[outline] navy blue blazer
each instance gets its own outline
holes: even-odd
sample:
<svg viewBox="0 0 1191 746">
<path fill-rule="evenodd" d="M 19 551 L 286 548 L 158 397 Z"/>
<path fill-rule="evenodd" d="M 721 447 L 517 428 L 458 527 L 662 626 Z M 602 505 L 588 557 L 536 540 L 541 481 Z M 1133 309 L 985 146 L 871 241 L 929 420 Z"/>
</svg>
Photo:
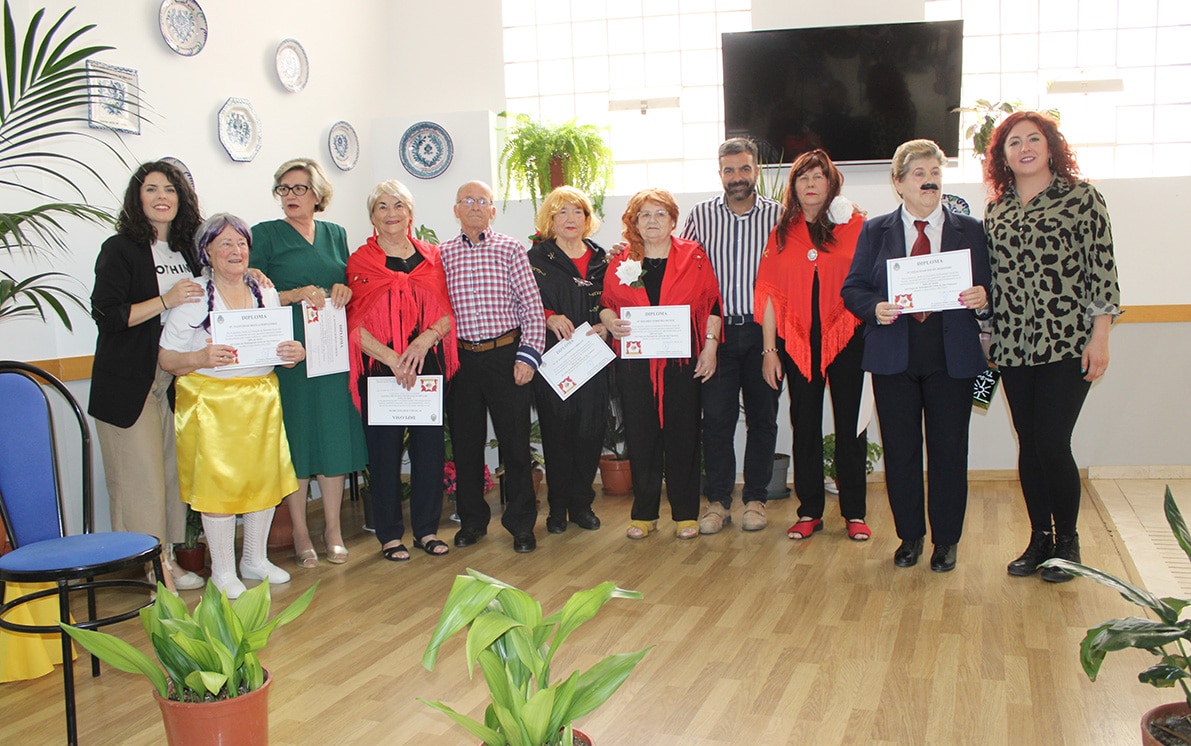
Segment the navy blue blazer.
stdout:
<svg viewBox="0 0 1191 746">
<path fill-rule="evenodd" d="M 886 260 L 907 256 L 901 206 L 892 212 L 866 221 L 861 232 L 849 273 L 842 287 L 841 294 L 848 310 L 866 323 L 862 367 L 875 374 L 893 375 L 905 372 L 909 363 L 909 324 L 917 322 L 907 314 L 888 325 L 876 325 L 876 305 L 888 299 Z M 971 378 L 986 370 L 986 360 L 979 338 L 979 325 L 973 310 L 960 309 L 942 312 L 944 346 L 948 374 L 954 378 Z M 988 292 L 991 282 L 990 265 L 986 239 L 981 222 L 971 217 L 954 213 L 944 208 L 945 218 L 941 241 L 941 251 L 970 249 L 974 285 L 983 286 Z"/>
</svg>

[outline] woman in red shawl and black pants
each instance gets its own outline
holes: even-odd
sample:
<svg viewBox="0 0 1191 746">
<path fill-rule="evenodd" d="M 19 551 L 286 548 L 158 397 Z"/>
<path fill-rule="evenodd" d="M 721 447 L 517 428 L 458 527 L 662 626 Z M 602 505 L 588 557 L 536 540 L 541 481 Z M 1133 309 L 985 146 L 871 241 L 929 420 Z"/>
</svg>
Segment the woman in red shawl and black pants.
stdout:
<svg viewBox="0 0 1191 746">
<path fill-rule="evenodd" d="M 805 540 L 823 528 L 824 496 L 822 427 L 824 388 L 829 380 L 836 437 L 835 459 L 839 488 L 839 504 L 849 538 L 861 542 L 872 537 L 866 522 L 866 434 L 856 434 L 864 375 L 862 322 L 845 308 L 840 291 L 851 265 L 865 216 L 840 195 L 843 177 L 824 151 L 816 149 L 798 157 L 791 167 L 783 214 L 768 243 L 758 269 L 755 294 L 756 316 L 763 319 L 763 375 L 771 387 L 779 389 L 783 371 L 789 387 L 790 416 L 793 433 L 794 488 L 800 503 L 797 522 L 787 530 L 788 539 Z"/>
<path fill-rule="evenodd" d="M 620 318 L 622 307 L 689 305 L 692 355 L 689 359 L 618 359 L 616 377 L 625 417 L 626 442 L 632 466 L 634 497 L 628 539 L 642 539 L 657 529 L 663 475 L 678 539 L 696 539 L 700 488 L 701 384 L 715 374 L 722 321 L 718 284 L 706 252 L 698 243 L 672 236 L 680 212 L 672 195 L 661 189 L 648 189 L 635 194 L 629 201 L 622 219 L 628 249 L 611 259 L 605 281 L 600 318 L 617 342 L 631 332 L 630 322 Z"/>
<path fill-rule="evenodd" d="M 404 544 L 400 473 L 405 431 L 409 431 L 411 478 L 410 514 L 414 546 L 433 556 L 446 555 L 450 548 L 436 536 L 441 513 L 444 454 L 443 426 L 415 426 L 369 425 L 367 418 L 367 377 L 395 376 L 398 383 L 410 389 L 419 375 L 442 375 L 448 380 L 458 368 L 456 340 L 444 273 L 436 247 L 411 237 L 414 201 L 406 186 L 392 179 L 377 185 L 368 198 L 368 210 L 376 233 L 348 259 L 347 275 L 353 294 L 347 308 L 353 397 L 363 416 L 370 467 L 374 523 L 383 558 L 397 562 L 410 560 L 410 553 Z"/>
</svg>

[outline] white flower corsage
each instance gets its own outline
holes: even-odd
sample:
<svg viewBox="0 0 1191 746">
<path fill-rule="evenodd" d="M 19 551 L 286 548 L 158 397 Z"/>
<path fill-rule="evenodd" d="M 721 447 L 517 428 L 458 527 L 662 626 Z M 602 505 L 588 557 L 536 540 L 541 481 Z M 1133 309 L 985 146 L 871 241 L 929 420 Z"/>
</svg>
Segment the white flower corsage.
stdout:
<svg viewBox="0 0 1191 746">
<path fill-rule="evenodd" d="M 828 218 L 830 222 L 837 225 L 848 223 L 851 219 L 854 212 L 854 206 L 851 201 L 841 195 L 834 198 L 829 207 L 828 212 Z"/>
<path fill-rule="evenodd" d="M 644 272 L 641 261 L 626 259 L 617 267 L 616 274 L 622 285 L 626 285 L 632 287 L 640 287 L 639 283 Z"/>
</svg>

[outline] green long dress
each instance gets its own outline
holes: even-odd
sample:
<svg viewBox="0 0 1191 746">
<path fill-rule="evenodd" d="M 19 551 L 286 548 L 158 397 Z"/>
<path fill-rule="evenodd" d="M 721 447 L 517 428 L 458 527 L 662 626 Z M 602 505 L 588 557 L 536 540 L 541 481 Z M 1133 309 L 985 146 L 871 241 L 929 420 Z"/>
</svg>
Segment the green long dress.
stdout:
<svg viewBox="0 0 1191 746">
<path fill-rule="evenodd" d="M 296 474 L 300 479 L 319 475 L 337 475 L 363 470 L 368 460 L 361 418 L 352 401 L 346 372 L 308 379 L 304 360 L 291 368 L 275 367 L 280 385 L 284 421 Z M 279 292 L 313 284 L 328 291 L 334 283 L 345 284 L 348 253 L 345 229 L 337 224 L 317 221 L 313 245 L 283 219 L 253 225 L 250 265 L 261 270 L 275 285 Z M 306 344 L 299 303 L 293 307 L 294 338 Z"/>
</svg>

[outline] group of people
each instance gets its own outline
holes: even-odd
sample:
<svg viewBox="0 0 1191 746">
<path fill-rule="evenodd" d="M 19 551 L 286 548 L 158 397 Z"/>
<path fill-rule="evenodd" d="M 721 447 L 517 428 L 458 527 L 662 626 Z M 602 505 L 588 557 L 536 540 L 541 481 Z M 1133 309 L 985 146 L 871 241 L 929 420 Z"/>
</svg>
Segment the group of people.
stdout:
<svg viewBox="0 0 1191 746">
<path fill-rule="evenodd" d="M 757 195 L 757 146 L 731 138 L 718 149 L 723 194 L 694 206 L 678 236 L 679 205 L 668 191 L 648 188 L 632 196 L 622 217 L 624 242 L 606 251 L 591 239 L 601 225 L 587 194 L 565 185 L 548 194 L 537 213 L 532 248 L 491 228 L 496 208 L 491 187 L 476 180 L 458 188 L 454 209 L 461 233 L 436 247 L 413 234 L 414 197 L 400 181 L 381 181 L 366 198 L 374 234 L 350 255 L 344 228 L 314 218 L 331 202 L 332 188 L 320 165 L 309 159 L 290 160 L 275 172 L 273 189 L 285 217 L 252 226 L 225 212 L 202 221 L 194 191 L 180 171 L 164 161 L 143 164 L 129 182 L 115 235 L 99 251 L 92 308 L 99 329 L 90 400 L 103 455 L 114 529 L 156 534 L 169 546 L 184 534 L 185 504 L 200 513 L 212 556 L 212 581 L 232 598 L 245 590 L 241 578 L 286 582 L 290 575 L 267 559 L 266 542 L 275 507 L 284 500 L 293 519 L 295 562 L 306 569 L 320 562 L 306 520 L 308 481 L 316 479 L 323 497 L 325 559 L 347 562 L 339 517 L 345 474 L 370 467 L 375 532 L 385 560 L 407 562 L 400 471 L 403 451 L 409 454 L 412 546 L 438 558 L 451 550 L 437 534 L 442 508 L 444 425 L 377 426 L 368 422 L 369 380 L 387 376 L 409 389 L 422 375 L 441 375 L 456 469 L 457 547 L 471 546 L 486 536 L 492 513 L 483 493 L 488 416 L 498 439 L 507 501 L 501 520 L 517 552 L 534 552 L 536 518 L 530 446 L 531 406 L 540 420 L 547 475 L 547 532 L 601 528 L 592 506 L 609 396 L 620 396 L 635 491 L 627 538 L 641 540 L 657 531 L 663 480 L 679 540 L 717 533 L 731 523 L 736 464 L 734 445 L 741 400 L 747 429 L 740 521 L 744 531 L 762 530 L 777 441 L 778 392 L 788 385 L 798 516 L 786 536 L 805 541 L 824 528 L 823 399 L 831 389 L 840 511 L 849 539 L 866 542 L 866 426 L 860 403 L 868 371 L 884 443 L 887 490 L 898 536 L 897 567 L 916 565 L 930 530 L 932 571 L 954 569 L 966 508 L 968 433 L 974 379 L 991 361 L 1000 371 L 1020 446 L 1019 469 L 1033 534 L 1024 553 L 1007 566 L 1011 575 L 1031 575 L 1052 555 L 1078 561 L 1079 476 L 1069 442 L 1088 387 L 1108 368 L 1108 332 L 1120 304 L 1108 215 L 1101 195 L 1080 177 L 1075 158 L 1053 120 L 1037 112 L 1009 115 L 992 135 L 985 166 L 991 197 L 983 222 L 945 210 L 941 196 L 946 154 L 932 141 L 911 139 L 893 153 L 890 181 L 902 204 L 889 214 L 871 218 L 841 195 L 844 177 L 822 149 L 804 153 L 793 163 L 782 203 Z M 563 401 L 537 373 L 544 352 L 584 329 L 617 350 L 632 330 L 631 308 L 682 305 L 689 312 L 689 358 L 620 357 Z M 886 263 L 890 259 L 968 250 L 973 283 L 957 295 L 957 309 L 914 313 L 890 300 Z M 294 339 L 278 346 L 279 367 L 236 368 L 236 349 L 211 342 L 211 319 L 222 310 L 294 305 Z M 350 371 L 311 378 L 306 375 L 302 315 L 330 303 L 347 313 Z M 172 566 L 169 577 L 180 590 L 201 587 L 203 579 Z M 237 574 L 234 551 L 235 514 L 244 514 L 244 547 Z M 980 323 L 992 324 L 992 346 L 986 360 Z M 1048 567 L 1042 578 L 1059 583 L 1072 576 Z M 923 443 L 931 472 L 928 500 L 923 470 Z"/>
</svg>

